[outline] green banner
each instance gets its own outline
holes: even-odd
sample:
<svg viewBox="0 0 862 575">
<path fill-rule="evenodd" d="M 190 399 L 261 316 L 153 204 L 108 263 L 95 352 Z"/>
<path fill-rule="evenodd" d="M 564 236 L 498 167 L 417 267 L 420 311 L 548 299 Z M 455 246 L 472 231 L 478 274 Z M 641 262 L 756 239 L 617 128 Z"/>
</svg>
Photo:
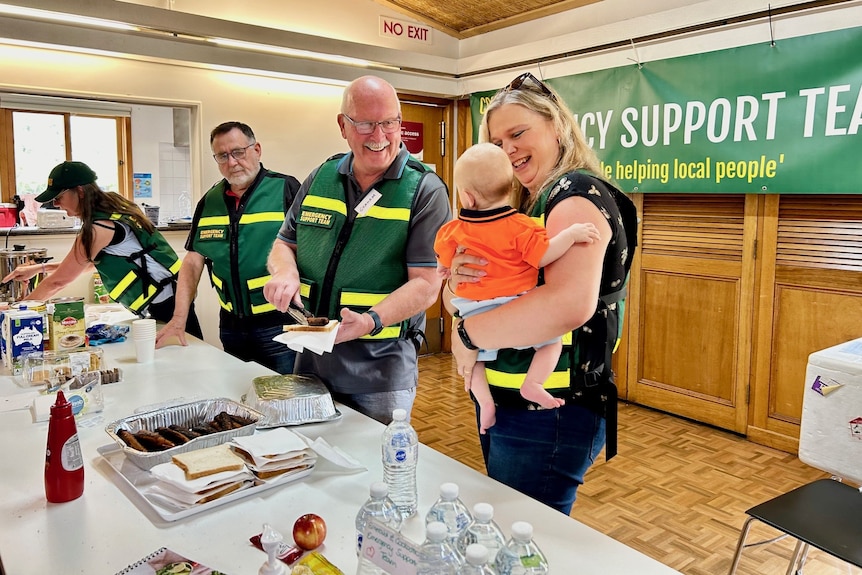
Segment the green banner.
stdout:
<svg viewBox="0 0 862 575">
<path fill-rule="evenodd" d="M 605 174 L 625 190 L 643 192 L 862 194 L 862 27 L 781 40 L 773 46 L 767 43 L 658 61 L 548 80 L 575 113 L 590 145 L 597 151 Z M 495 92 L 484 92 L 471 95 L 471 110 L 475 135 L 486 103 Z"/>
</svg>

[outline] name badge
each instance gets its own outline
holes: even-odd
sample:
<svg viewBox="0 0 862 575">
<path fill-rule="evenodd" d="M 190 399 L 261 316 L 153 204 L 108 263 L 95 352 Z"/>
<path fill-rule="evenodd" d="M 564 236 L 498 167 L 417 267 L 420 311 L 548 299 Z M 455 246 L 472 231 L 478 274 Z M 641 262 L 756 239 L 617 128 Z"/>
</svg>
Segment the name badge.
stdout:
<svg viewBox="0 0 862 575">
<path fill-rule="evenodd" d="M 383 196 L 380 192 L 373 188 L 355 208 L 356 213 L 361 216 L 364 216 L 376 202 Z"/>
</svg>

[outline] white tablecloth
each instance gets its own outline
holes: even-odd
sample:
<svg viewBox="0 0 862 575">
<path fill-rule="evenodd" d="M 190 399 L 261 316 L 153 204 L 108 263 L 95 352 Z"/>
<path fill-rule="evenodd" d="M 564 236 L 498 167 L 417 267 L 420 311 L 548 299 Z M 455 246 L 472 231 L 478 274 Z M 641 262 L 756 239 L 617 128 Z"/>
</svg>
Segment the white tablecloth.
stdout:
<svg viewBox="0 0 862 575">
<path fill-rule="evenodd" d="M 125 381 L 104 386 L 105 410 L 101 415 L 79 423 L 79 435 L 85 461 L 85 491 L 80 499 L 62 504 L 48 504 L 44 495 L 43 470 L 48 423 L 33 423 L 29 411 L 17 409 L 0 413 L 0 482 L 0 557 L 8 575 L 51 574 L 112 574 L 164 545 L 214 568 L 236 575 L 256 573 L 267 557 L 249 544 L 249 537 L 261 532 L 264 523 L 270 523 L 289 539 L 294 519 L 305 513 L 317 513 L 328 523 L 328 536 L 320 551 L 347 575 L 355 573 L 354 516 L 368 495 L 369 484 L 383 478 L 378 445 L 384 426 L 341 405 L 341 420 L 297 428 L 312 439 L 320 436 L 360 460 L 369 470 L 351 475 L 316 470 L 305 479 L 171 523 L 162 522 L 119 477 L 96 450 L 112 441 L 103 428 L 108 423 L 131 414 L 138 408 L 176 398 L 199 399 L 225 396 L 239 401 L 256 376 L 272 373 L 254 363 L 244 363 L 192 337 L 190 347 L 175 346 L 157 350 L 153 364 L 135 364 L 134 346 L 129 342 L 104 346 L 107 365 L 123 369 Z M 553 573 L 588 575 L 667 575 L 677 572 L 566 516 L 516 492 L 425 446 L 421 446 L 419 469 L 419 514 L 407 521 L 402 532 L 418 542 L 424 535 L 424 514 L 437 497 L 440 483 L 451 480 L 459 485 L 461 497 L 469 507 L 482 500 L 495 507 L 495 519 L 507 534 L 512 522 L 523 519 L 534 524 L 536 541 L 547 555 Z M 0 376 L 0 397 L 27 392 L 7 376 Z"/>
</svg>

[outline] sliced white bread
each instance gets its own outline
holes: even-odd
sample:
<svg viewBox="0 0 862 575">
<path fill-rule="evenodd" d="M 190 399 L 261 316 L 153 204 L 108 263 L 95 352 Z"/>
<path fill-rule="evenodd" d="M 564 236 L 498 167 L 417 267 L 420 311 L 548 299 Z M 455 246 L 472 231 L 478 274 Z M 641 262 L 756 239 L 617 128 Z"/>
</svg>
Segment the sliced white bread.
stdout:
<svg viewBox="0 0 862 575">
<path fill-rule="evenodd" d="M 313 326 L 297 324 L 285 325 L 283 327 L 283 332 L 327 332 L 332 330 L 339 322 L 336 320 L 330 320 L 326 325 L 320 326 Z"/>
<path fill-rule="evenodd" d="M 173 463 L 184 470 L 187 481 L 226 471 L 241 471 L 245 465 L 243 459 L 236 455 L 226 443 L 209 448 L 201 449 L 179 454 L 172 457 Z"/>
</svg>

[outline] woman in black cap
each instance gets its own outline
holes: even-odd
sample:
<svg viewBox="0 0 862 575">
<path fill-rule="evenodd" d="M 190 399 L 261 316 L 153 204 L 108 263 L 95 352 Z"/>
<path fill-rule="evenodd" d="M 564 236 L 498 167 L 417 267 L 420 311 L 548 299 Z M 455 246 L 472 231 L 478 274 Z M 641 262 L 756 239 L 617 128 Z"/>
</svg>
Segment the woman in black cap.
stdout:
<svg viewBox="0 0 862 575">
<path fill-rule="evenodd" d="M 35 198 L 40 203 L 50 202 L 81 220 L 81 229 L 71 249 L 61 263 L 22 265 L 3 278 L 4 282 L 12 280 L 27 281 L 41 271 L 50 272 L 27 297 L 34 300 L 48 300 L 84 272 L 97 270 L 112 299 L 142 317 L 148 316 L 162 322 L 170 321 L 174 311 L 176 282 L 181 261 L 166 240 L 137 205 L 116 193 L 102 191 L 96 183 L 97 176 L 90 167 L 81 162 L 67 161 L 56 166 L 49 175 L 47 189 Z M 200 325 L 192 307 L 189 311 L 186 327 L 186 333 L 202 338 Z"/>
</svg>

